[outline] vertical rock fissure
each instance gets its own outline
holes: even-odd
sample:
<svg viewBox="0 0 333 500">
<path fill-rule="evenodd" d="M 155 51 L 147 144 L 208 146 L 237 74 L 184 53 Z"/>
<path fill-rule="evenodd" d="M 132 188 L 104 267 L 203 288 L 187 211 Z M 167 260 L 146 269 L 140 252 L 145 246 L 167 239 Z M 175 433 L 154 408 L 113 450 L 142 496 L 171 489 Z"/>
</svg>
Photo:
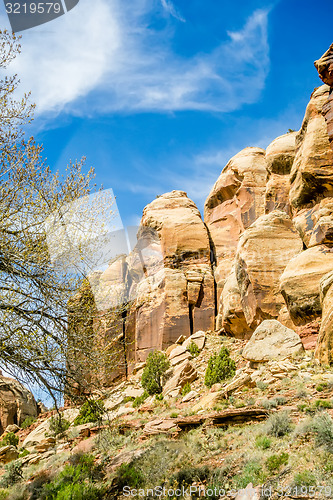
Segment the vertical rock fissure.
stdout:
<svg viewBox="0 0 333 500">
<path fill-rule="evenodd" d="M 206 223 L 204 223 L 204 225 L 206 229 L 209 241 L 210 249 L 210 261 L 213 279 L 214 293 L 214 313 L 215 319 L 214 323 L 216 326 L 216 319 L 218 315 L 217 293 L 217 284 L 215 276 L 215 269 L 217 262 L 215 245 L 211 235 L 208 227 Z"/>
<path fill-rule="evenodd" d="M 189 318 L 190 330 L 190 334 L 191 336 L 194 332 L 194 324 L 193 311 L 194 305 L 190 303 L 189 306 Z"/>
</svg>

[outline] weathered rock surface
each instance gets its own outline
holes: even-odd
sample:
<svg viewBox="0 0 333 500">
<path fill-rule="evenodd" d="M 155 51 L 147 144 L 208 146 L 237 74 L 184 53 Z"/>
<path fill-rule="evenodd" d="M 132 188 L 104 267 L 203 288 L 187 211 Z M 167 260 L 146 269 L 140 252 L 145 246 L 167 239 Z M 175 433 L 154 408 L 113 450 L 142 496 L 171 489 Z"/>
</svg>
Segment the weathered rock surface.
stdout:
<svg viewBox="0 0 333 500">
<path fill-rule="evenodd" d="M 184 346 L 179 346 L 179 345 L 171 351 L 169 355 L 169 358 L 170 362 L 173 367 L 182 363 L 186 360 L 192 359 L 192 355 L 186 349 Z"/>
<path fill-rule="evenodd" d="M 304 244 L 308 248 L 322 244 L 329 246 L 333 246 L 333 198 L 325 198 L 311 209 L 302 209 L 293 220 L 295 226 L 298 230 Z"/>
<path fill-rule="evenodd" d="M 296 132 L 292 132 L 276 138 L 267 148 L 265 157 L 267 165 L 268 177 L 266 185 L 265 200 L 265 212 L 268 213 L 274 210 L 282 210 L 289 214 L 290 214 L 289 192 L 290 186 L 289 174 L 295 157 L 295 144 Z"/>
<path fill-rule="evenodd" d="M 204 348 L 206 337 L 205 332 L 201 331 L 198 331 L 193 334 L 187 339 L 182 344 L 185 349 L 187 349 L 189 345 L 193 342 L 198 348 L 200 351 Z"/>
<path fill-rule="evenodd" d="M 223 290 L 222 299 L 222 313 L 223 321 L 222 325 L 227 332 L 238 336 L 242 330 L 245 338 L 266 318 L 277 318 L 280 310 L 284 303 L 283 297 L 279 292 L 279 280 L 289 260 L 300 252 L 302 248 L 302 242 L 289 217 L 285 212 L 275 210 L 269 214 L 262 216 L 241 236 L 235 259 L 235 266 L 229 281 L 226 285 L 226 291 L 232 295 L 230 299 Z M 244 318 L 246 322 L 247 328 L 245 326 Z"/>
<path fill-rule="evenodd" d="M 197 373 L 190 361 L 187 360 L 175 367 L 172 377 L 167 381 L 163 389 L 163 394 L 170 397 L 173 397 L 179 394 L 186 383 L 190 383 L 194 381 L 197 377 Z"/>
<path fill-rule="evenodd" d="M 318 72 L 320 77 L 324 83 L 332 87 L 333 87 L 333 43 L 329 48 L 314 64 Z"/>
<path fill-rule="evenodd" d="M 217 295 L 219 300 L 225 280 L 231 269 L 239 238 L 242 232 L 247 228 L 261 215 L 265 213 L 265 197 L 267 170 L 264 150 L 259 148 L 245 148 L 230 160 L 212 189 L 205 203 L 204 219 L 214 244 L 216 261 L 215 277 L 217 284 Z"/>
<path fill-rule="evenodd" d="M 141 223 L 142 227 L 156 231 L 160 240 L 163 258 L 163 268 L 160 273 L 160 284 L 150 293 L 149 287 L 145 287 L 145 280 L 139 282 L 135 310 L 135 336 L 137 360 L 144 359 L 152 349 L 165 349 L 169 345 L 175 342 L 181 334 L 187 337 L 195 331 L 212 329 L 214 325 L 214 282 L 210 259 L 210 243 L 208 233 L 197 208 L 183 191 L 174 191 L 160 196 L 145 208 Z"/>
<path fill-rule="evenodd" d="M 332 271 L 322 277 L 320 284 L 320 295 L 322 307 L 322 321 L 315 354 L 321 363 L 329 365 L 333 365 L 333 273 Z"/>
<path fill-rule="evenodd" d="M 323 85 L 314 91 L 308 104 L 302 126 L 296 138 L 296 154 L 291 173 L 290 180 L 291 184 L 290 195 L 290 202 L 297 209 L 304 208 L 310 203 L 317 203 L 322 197 L 332 196 L 333 180 L 333 151 L 330 145 L 326 122 L 323 113 L 323 107 L 329 96 L 329 86 Z"/>
<path fill-rule="evenodd" d="M 322 245 L 318 245 L 304 251 L 289 261 L 280 279 L 280 286 L 281 292 L 284 298 L 292 320 L 297 325 L 305 324 L 315 319 L 321 315 L 320 290 L 320 281 L 333 267 L 333 253 L 332 248 Z"/>
<path fill-rule="evenodd" d="M 30 391 L 17 381 L 11 378 L 0 376 L 0 433 L 3 433 L 7 426 L 13 424 L 20 425 L 28 416 L 37 417 L 37 406 L 34 398 Z"/>
<path fill-rule="evenodd" d="M 18 458 L 19 454 L 18 450 L 13 446 L 9 445 L 0 448 L 0 463 L 2 464 L 6 464 Z"/>
<path fill-rule="evenodd" d="M 297 132 L 291 132 L 278 137 L 267 147 L 265 156 L 267 164 L 267 170 L 271 173 L 281 175 L 285 175 L 290 173 L 295 156 L 295 151 L 296 147 L 295 144 Z"/>
<path fill-rule="evenodd" d="M 255 331 L 242 352 L 243 357 L 248 360 L 255 363 L 260 363 L 278 359 L 283 359 L 304 352 L 303 345 L 299 336 L 292 330 L 282 325 L 277 320 L 264 320 L 261 324 Z"/>
</svg>

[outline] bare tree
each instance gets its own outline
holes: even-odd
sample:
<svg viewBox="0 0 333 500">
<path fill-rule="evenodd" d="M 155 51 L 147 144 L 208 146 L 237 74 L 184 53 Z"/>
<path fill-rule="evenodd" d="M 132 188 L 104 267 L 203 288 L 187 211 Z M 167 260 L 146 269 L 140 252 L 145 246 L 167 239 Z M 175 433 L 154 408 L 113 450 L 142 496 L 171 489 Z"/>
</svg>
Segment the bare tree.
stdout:
<svg viewBox="0 0 333 500">
<path fill-rule="evenodd" d="M 50 220 L 63 221 L 69 217 L 78 200 L 97 190 L 93 183 L 94 173 L 91 168 L 86 174 L 83 169 L 84 160 L 69 164 L 64 175 L 53 173 L 42 157 L 42 147 L 35 142 L 33 138 L 26 139 L 21 127 L 32 121 L 34 106 L 29 103 L 29 94 L 15 101 L 15 93 L 18 83 L 17 75 L 0 80 L 0 360 L 1 366 L 6 372 L 19 379 L 41 385 L 56 399 L 56 395 L 63 390 L 65 384 L 75 383 L 75 371 L 69 370 L 66 361 L 68 357 L 68 323 L 67 310 L 68 302 L 78 289 L 85 275 L 85 268 L 68 259 L 66 267 L 63 260 L 53 258 L 50 246 Z M 106 197 L 100 206 L 89 207 L 89 214 L 83 213 L 74 217 L 73 227 L 79 228 L 81 221 L 85 221 L 80 234 L 81 239 L 74 252 L 76 259 L 79 248 L 81 262 L 92 258 L 92 248 L 84 241 L 89 220 L 91 228 L 95 227 L 97 218 L 101 219 L 101 213 L 112 210 Z M 19 39 L 15 36 L 5 31 L 0 33 L 0 67 L 5 68 L 20 51 Z M 58 238 L 58 247 L 64 244 L 64 238 Z M 68 256 L 68 249 L 65 245 L 62 255 Z M 70 241 L 74 234 L 65 231 Z M 82 342 L 82 353 L 88 345 Z M 60 235 L 57 231 L 52 236 Z M 78 346 L 82 340 L 77 339 Z"/>
</svg>

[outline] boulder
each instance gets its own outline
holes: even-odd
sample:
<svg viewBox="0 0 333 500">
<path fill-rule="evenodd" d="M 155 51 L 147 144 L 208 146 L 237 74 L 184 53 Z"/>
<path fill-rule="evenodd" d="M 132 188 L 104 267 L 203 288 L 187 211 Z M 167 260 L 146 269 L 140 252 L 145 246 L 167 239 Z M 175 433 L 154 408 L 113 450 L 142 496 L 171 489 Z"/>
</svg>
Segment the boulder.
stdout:
<svg viewBox="0 0 333 500">
<path fill-rule="evenodd" d="M 268 214 L 260 217 L 244 233 L 240 238 L 235 261 L 235 266 L 227 288 L 233 294 L 230 300 L 223 291 L 222 308 L 223 326 L 225 330 L 236 336 L 243 330 L 242 337 L 246 337 L 252 331 L 266 318 L 277 318 L 280 310 L 284 303 L 283 297 L 279 292 L 279 280 L 289 260 L 302 250 L 302 242 L 289 217 L 285 212 L 276 210 Z M 245 319 L 247 327 L 245 327 L 244 320 Z M 234 331 L 232 325 L 236 326 Z"/>
<path fill-rule="evenodd" d="M 219 300 L 225 280 L 231 269 L 239 238 L 242 232 L 247 228 L 261 215 L 265 213 L 265 196 L 267 171 L 266 167 L 265 152 L 262 148 L 252 148 L 243 149 L 229 161 L 211 191 L 205 203 L 204 219 L 210 233 L 215 253 L 216 264 L 215 277 L 217 285 L 217 299 Z"/>
<path fill-rule="evenodd" d="M 198 393 L 196 391 L 192 390 L 182 398 L 182 403 L 185 403 L 191 401 L 197 397 L 198 395 Z"/>
<path fill-rule="evenodd" d="M 266 150 L 265 158 L 266 158 L 267 169 L 271 174 L 285 175 L 290 173 L 295 156 L 296 145 L 295 144 L 297 132 L 291 132 L 278 137 L 270 143 Z"/>
<path fill-rule="evenodd" d="M 332 365 L 333 363 L 333 270 L 324 276 L 323 277 L 320 282 L 320 294 L 322 309 L 322 321 L 319 333 L 315 355 L 321 364 Z"/>
<path fill-rule="evenodd" d="M 187 360 L 175 367 L 172 377 L 167 381 L 163 389 L 163 394 L 170 397 L 173 397 L 179 394 L 186 383 L 190 383 L 194 381 L 197 377 L 197 372 L 189 361 Z"/>
<path fill-rule="evenodd" d="M 323 82 L 333 88 L 333 43 L 329 48 L 321 57 L 321 58 L 314 62 L 314 64 L 318 72 L 320 77 Z"/>
<path fill-rule="evenodd" d="M 180 429 L 177 425 L 174 419 L 158 419 L 151 421 L 146 424 L 143 430 L 143 433 L 147 435 L 155 435 L 160 434 L 177 433 L 181 430 Z"/>
<path fill-rule="evenodd" d="M 275 320 L 264 320 L 261 324 L 255 331 L 247 344 L 243 350 L 242 355 L 245 359 L 255 363 L 260 363 L 278 359 L 282 359 L 302 353 L 304 349 L 300 337 L 292 330 L 284 326 Z"/>
<path fill-rule="evenodd" d="M 37 405 L 32 393 L 17 381 L 11 378 L 0 376 L 0 433 L 3 433 L 7 426 L 14 424 L 20 426 L 27 417 L 37 417 Z"/>
<path fill-rule="evenodd" d="M 314 320 L 321 315 L 320 290 L 320 281 L 324 275 L 333 269 L 333 249 L 325 245 L 318 245 L 302 252 L 289 261 L 280 279 L 280 289 L 289 311 L 290 316 L 295 325 L 302 325 Z"/>
<path fill-rule="evenodd" d="M 0 448 L 0 464 L 6 464 L 18 458 L 19 454 L 18 450 L 13 446 L 12 445 L 8 445 Z"/>
<path fill-rule="evenodd" d="M 190 336 L 186 341 L 182 344 L 185 349 L 187 349 L 189 345 L 193 342 L 197 346 L 200 351 L 202 350 L 205 344 L 206 336 L 205 332 L 201 331 L 198 331 Z"/>
<path fill-rule="evenodd" d="M 182 346 L 178 345 L 175 349 L 173 349 L 169 355 L 169 358 L 170 362 L 173 367 L 182 363 L 186 360 L 191 359 L 192 355 L 187 351 L 185 347 L 181 345 Z"/>
<path fill-rule="evenodd" d="M 326 122 L 323 113 L 323 106 L 328 100 L 330 88 L 325 84 L 314 91 L 308 104 L 302 126 L 296 137 L 296 154 L 290 176 L 291 187 L 290 192 L 290 201 L 293 207 L 297 209 L 305 208 L 310 204 L 316 204 L 322 197 L 332 196 L 333 184 L 333 151 L 330 145 Z"/>
<path fill-rule="evenodd" d="M 236 274 L 236 266 L 234 264 L 229 275 L 226 280 L 222 292 L 219 303 L 219 326 L 222 328 L 224 332 L 237 338 L 250 338 L 253 330 L 248 325 L 245 318 L 240 290 Z"/>
</svg>

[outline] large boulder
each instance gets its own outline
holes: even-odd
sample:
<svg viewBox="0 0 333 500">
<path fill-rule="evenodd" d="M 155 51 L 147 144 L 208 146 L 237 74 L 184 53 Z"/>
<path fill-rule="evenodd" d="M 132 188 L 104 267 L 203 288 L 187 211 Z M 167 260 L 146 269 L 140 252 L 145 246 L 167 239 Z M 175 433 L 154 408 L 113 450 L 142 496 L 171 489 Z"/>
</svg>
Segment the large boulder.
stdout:
<svg viewBox="0 0 333 500">
<path fill-rule="evenodd" d="M 333 365 L 333 270 L 322 278 L 320 282 L 320 293 L 322 309 L 322 320 L 316 348 L 315 354 L 321 363 L 329 365 Z"/>
<path fill-rule="evenodd" d="M 300 354 L 304 351 L 303 345 L 299 336 L 292 330 L 284 326 L 276 320 L 264 320 L 261 324 L 255 331 L 251 337 L 251 338 L 243 350 L 242 355 L 245 359 L 255 363 L 260 363 L 278 359 L 282 359 Z"/>
<path fill-rule="evenodd" d="M 319 75 L 323 82 L 333 88 L 333 42 L 328 50 L 314 63 Z"/>
<path fill-rule="evenodd" d="M 289 214 L 290 212 L 289 193 L 290 185 L 289 176 L 295 156 L 295 146 L 296 132 L 292 132 L 276 138 L 267 148 L 265 157 L 267 165 L 268 174 L 268 178 L 266 186 L 265 201 L 265 212 L 268 213 L 274 210 L 282 210 Z"/>
<path fill-rule="evenodd" d="M 296 154 L 290 177 L 291 186 L 290 193 L 290 201 L 293 207 L 297 209 L 305 208 L 310 204 L 316 204 L 322 197 L 332 196 L 333 186 L 333 151 L 330 145 L 326 121 L 323 112 L 323 106 L 328 100 L 330 88 L 325 84 L 314 91 L 308 104 L 302 126 L 296 138 Z"/>
<path fill-rule="evenodd" d="M 286 175 L 290 173 L 293 163 L 295 156 L 295 143 L 297 132 L 291 132 L 278 137 L 273 140 L 267 148 L 265 156 L 267 164 L 267 168 L 270 173 L 281 175 Z"/>
<path fill-rule="evenodd" d="M 229 313 L 222 311 L 223 325 L 226 330 L 235 335 L 239 334 L 240 326 L 244 325 L 243 314 L 248 328 L 243 331 L 247 334 L 252 331 L 266 318 L 277 318 L 280 310 L 284 303 L 283 297 L 279 292 L 279 280 L 289 260 L 302 250 L 302 242 L 288 215 L 284 212 L 276 210 L 259 218 L 240 238 L 235 261 L 235 269 L 229 282 L 229 289 L 233 297 L 225 302 Z M 224 292 L 222 304 L 224 310 Z M 236 325 L 236 330 L 231 329 Z"/>
<path fill-rule="evenodd" d="M 243 231 L 247 228 L 261 215 L 265 213 L 265 196 L 267 171 L 264 149 L 252 147 L 241 151 L 229 161 L 211 191 L 205 203 L 204 218 L 208 228 L 214 245 L 216 262 L 215 278 L 217 285 L 217 297 L 220 297 L 226 278 L 230 272 L 235 254 L 239 238 Z"/>
<path fill-rule="evenodd" d="M 318 245 L 302 252 L 292 259 L 287 265 L 280 279 L 280 289 L 288 308 L 291 319 L 297 325 L 305 324 L 321 315 L 322 308 L 320 301 L 320 281 L 324 275 L 333 269 L 333 249 L 325 245 Z"/>
<path fill-rule="evenodd" d="M 37 417 L 37 405 L 32 393 L 16 380 L 11 378 L 0 376 L 0 433 L 3 433 L 7 426 L 15 424 L 20 426 L 27 417 Z"/>
</svg>

